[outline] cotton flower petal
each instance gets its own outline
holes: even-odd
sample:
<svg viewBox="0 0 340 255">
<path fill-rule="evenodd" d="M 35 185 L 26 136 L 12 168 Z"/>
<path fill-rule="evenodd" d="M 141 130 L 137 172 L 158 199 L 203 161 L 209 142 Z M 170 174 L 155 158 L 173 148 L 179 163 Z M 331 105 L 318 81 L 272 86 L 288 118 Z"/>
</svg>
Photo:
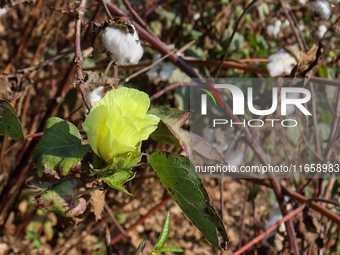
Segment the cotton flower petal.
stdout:
<svg viewBox="0 0 340 255">
<path fill-rule="evenodd" d="M 149 135 L 155 130 L 160 119 L 156 116 L 146 114 L 150 104 L 150 100 L 147 94 L 135 89 L 125 88 L 120 88 L 109 92 L 98 102 L 96 106 L 92 108 L 89 115 L 83 124 L 83 127 L 87 134 L 90 145 L 96 154 L 108 162 L 114 156 L 135 150 L 137 145 L 142 141 L 148 139 Z"/>
</svg>

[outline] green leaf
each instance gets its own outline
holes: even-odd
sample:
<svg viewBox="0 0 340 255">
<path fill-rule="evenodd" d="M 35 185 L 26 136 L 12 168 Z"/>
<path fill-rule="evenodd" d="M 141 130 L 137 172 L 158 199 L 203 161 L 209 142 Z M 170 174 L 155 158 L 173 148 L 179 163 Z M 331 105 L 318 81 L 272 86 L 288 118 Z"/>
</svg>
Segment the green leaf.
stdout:
<svg viewBox="0 0 340 255">
<path fill-rule="evenodd" d="M 150 137 L 156 141 L 158 141 L 166 144 L 180 146 L 178 139 L 172 134 L 165 124 L 161 121 L 160 121 L 157 128 L 150 136 Z"/>
<path fill-rule="evenodd" d="M 128 181 L 129 181 L 133 179 L 135 175 L 136 174 L 131 171 L 122 170 L 118 170 L 111 173 L 107 173 L 103 175 L 103 178 L 106 183 L 111 187 L 118 190 L 123 192 L 129 195 L 132 195 L 121 186 Z"/>
<path fill-rule="evenodd" d="M 19 141 L 24 142 L 24 137 L 22 127 L 20 122 L 16 115 L 14 110 L 12 106 L 7 102 L 4 100 L 0 100 L 0 136 L 5 135 L 10 137 L 15 140 Z"/>
<path fill-rule="evenodd" d="M 39 235 L 35 233 L 30 231 L 26 231 L 26 234 L 25 239 L 28 240 L 32 240 L 33 242 L 34 249 L 35 248 L 39 248 L 43 245 L 42 244 L 40 240 Z"/>
<path fill-rule="evenodd" d="M 225 163 L 224 159 L 218 151 L 208 142 L 203 138 L 182 128 L 181 128 L 190 116 L 190 112 L 184 112 L 180 110 L 176 109 L 169 109 L 165 107 L 161 106 L 159 107 L 150 109 L 148 113 L 158 116 L 171 133 L 176 138 L 183 149 L 187 154 L 187 155 L 191 155 L 193 150 L 201 155 L 212 160 L 222 162 L 220 163 Z M 161 129 L 154 132 L 155 136 L 151 135 L 152 139 L 166 143 L 174 142 L 174 138 L 168 134 L 170 132 L 165 132 L 164 128 L 160 124 Z"/>
<path fill-rule="evenodd" d="M 183 252 L 183 250 L 173 245 L 169 245 L 169 246 L 162 247 L 162 248 L 158 250 L 159 253 L 164 252 Z"/>
<path fill-rule="evenodd" d="M 227 243 L 229 240 L 224 227 L 214 208 L 212 206 L 208 195 L 198 174 L 195 170 L 194 166 L 189 159 L 175 155 L 166 156 L 165 153 L 157 151 L 150 155 L 150 163 L 163 184 L 182 210 L 187 216 L 203 234 L 212 245 L 225 251 Z"/>
<path fill-rule="evenodd" d="M 79 215 L 83 213 L 86 209 L 86 201 L 83 197 L 79 197 L 79 193 L 78 190 L 81 186 L 81 182 L 76 178 L 64 178 L 59 181 L 55 184 L 49 189 L 39 194 L 35 199 L 35 200 L 40 208 L 48 209 L 48 210 L 61 215 L 65 217 L 74 217 Z"/>
<path fill-rule="evenodd" d="M 170 214 L 168 211 L 166 219 L 163 226 L 162 230 L 158 239 L 154 247 L 154 250 L 159 251 L 159 249 L 163 247 L 168 238 L 170 230 Z"/>
<path fill-rule="evenodd" d="M 139 245 L 134 253 L 134 255 L 138 255 L 142 253 L 145 247 L 145 245 L 146 243 L 144 238 L 143 238 Z"/>
<path fill-rule="evenodd" d="M 71 167 L 74 167 L 83 157 L 90 148 L 90 145 L 81 145 L 81 137 L 76 127 L 71 123 L 56 117 L 48 119 L 45 125 L 44 134 L 41 140 L 37 146 L 33 154 L 33 160 L 38 164 L 38 175 L 41 177 L 43 173 L 43 167 L 52 170 L 62 169 L 62 175 L 66 175 Z"/>
</svg>

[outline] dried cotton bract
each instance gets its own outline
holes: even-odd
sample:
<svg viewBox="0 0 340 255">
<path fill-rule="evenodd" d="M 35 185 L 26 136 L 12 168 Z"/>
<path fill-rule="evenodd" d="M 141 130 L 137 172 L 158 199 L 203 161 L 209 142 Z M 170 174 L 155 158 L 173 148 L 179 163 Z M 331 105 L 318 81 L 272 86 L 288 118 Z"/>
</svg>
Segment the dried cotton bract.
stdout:
<svg viewBox="0 0 340 255">
<path fill-rule="evenodd" d="M 130 65 L 137 64 L 142 57 L 143 53 L 143 49 L 139 40 L 139 38 L 135 28 L 132 24 L 134 30 L 134 34 L 119 29 L 110 27 L 106 27 L 102 35 L 102 41 L 105 46 L 107 51 L 111 53 L 113 58 L 118 66 Z"/>
<path fill-rule="evenodd" d="M 291 72 L 293 68 L 297 63 L 296 59 L 283 49 L 281 49 L 281 50 L 274 54 L 269 57 L 268 60 L 267 68 L 269 72 L 271 77 L 276 77 L 286 73 L 291 73 Z"/>
<path fill-rule="evenodd" d="M 326 19 L 329 19 L 331 15 L 331 8 L 330 3 L 325 0 L 319 0 L 315 1 L 310 1 L 308 5 L 308 8 L 312 11 L 318 14 Z"/>
</svg>

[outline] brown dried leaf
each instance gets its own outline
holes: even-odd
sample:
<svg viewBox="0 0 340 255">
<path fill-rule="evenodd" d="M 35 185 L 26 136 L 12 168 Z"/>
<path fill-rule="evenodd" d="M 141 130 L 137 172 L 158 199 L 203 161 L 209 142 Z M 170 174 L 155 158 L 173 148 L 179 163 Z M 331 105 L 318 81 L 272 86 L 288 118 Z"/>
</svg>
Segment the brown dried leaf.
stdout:
<svg viewBox="0 0 340 255">
<path fill-rule="evenodd" d="M 92 44 L 93 48 L 93 50 L 91 54 L 91 57 L 96 57 L 105 52 L 106 50 L 106 48 L 103 42 L 102 41 L 102 35 L 104 31 L 105 30 L 100 30 L 95 36 Z M 95 34 L 94 32 L 93 34 Z"/>
<path fill-rule="evenodd" d="M 96 190 L 92 192 L 92 195 L 90 201 L 92 207 L 91 211 L 94 212 L 95 218 L 97 222 L 100 218 L 101 220 L 101 215 L 103 211 L 105 202 L 105 193 L 104 191 Z"/>
<path fill-rule="evenodd" d="M 307 51 L 305 50 L 300 52 L 298 62 L 296 66 L 294 68 L 291 73 L 291 77 L 306 78 L 310 78 L 314 73 L 321 59 L 323 51 L 324 46 L 320 43 L 319 44 L 315 44 L 312 48 Z M 295 57 L 297 55 L 293 53 L 292 55 Z"/>
<path fill-rule="evenodd" d="M 1 83 L 0 90 L 0 99 L 4 99 L 5 100 L 10 101 L 9 99 L 11 91 L 11 86 L 12 86 L 10 82 L 9 82 L 7 77 L 2 75 L 0 75 L 0 85 Z"/>
<path fill-rule="evenodd" d="M 107 91 L 113 89 L 114 89 L 114 83 L 118 82 L 119 80 L 118 78 L 110 77 L 109 77 L 102 73 L 89 71 L 85 71 L 84 73 L 85 81 L 84 86 L 85 90 L 89 91 L 93 91 L 96 88 L 101 86 L 105 87 L 105 91 Z"/>
</svg>

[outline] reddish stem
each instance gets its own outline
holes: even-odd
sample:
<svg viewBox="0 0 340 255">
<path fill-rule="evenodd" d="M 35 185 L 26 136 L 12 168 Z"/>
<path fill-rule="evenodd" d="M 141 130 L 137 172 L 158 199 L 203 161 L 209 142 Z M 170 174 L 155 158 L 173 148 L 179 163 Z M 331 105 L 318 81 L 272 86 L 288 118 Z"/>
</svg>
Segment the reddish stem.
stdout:
<svg viewBox="0 0 340 255">
<path fill-rule="evenodd" d="M 236 251 L 233 255 L 240 255 L 255 244 L 262 240 L 263 238 L 272 232 L 280 226 L 281 224 L 286 222 L 302 211 L 306 206 L 306 204 L 305 204 L 301 206 L 300 207 L 290 214 L 289 214 L 284 217 L 279 221 L 269 228 L 263 233 L 258 236 L 245 245 L 240 249 Z"/>
</svg>

